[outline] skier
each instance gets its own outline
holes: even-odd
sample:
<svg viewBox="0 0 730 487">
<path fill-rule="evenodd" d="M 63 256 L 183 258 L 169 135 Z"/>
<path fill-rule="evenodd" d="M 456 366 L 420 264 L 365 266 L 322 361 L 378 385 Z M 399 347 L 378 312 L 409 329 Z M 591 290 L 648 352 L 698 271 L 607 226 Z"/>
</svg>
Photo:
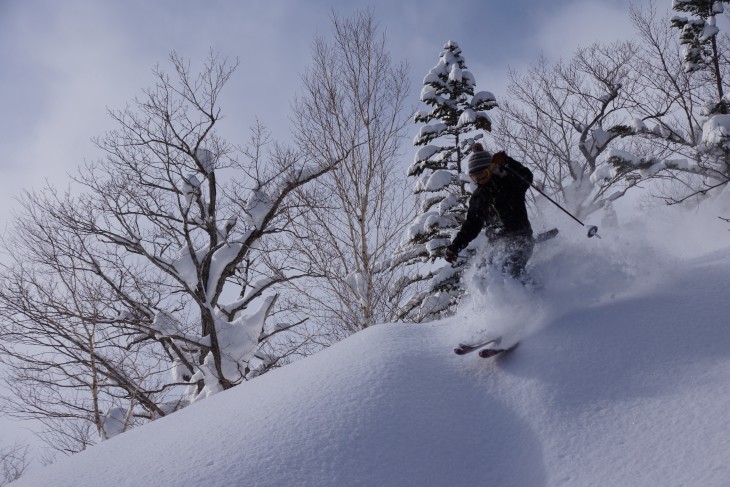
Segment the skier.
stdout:
<svg viewBox="0 0 730 487">
<path fill-rule="evenodd" d="M 488 262 L 493 265 L 497 253 L 503 252 L 502 272 L 518 279 L 524 280 L 524 269 L 533 252 L 534 244 L 531 225 L 528 217 L 525 199 L 526 193 L 533 180 L 533 172 L 501 151 L 491 156 L 480 143 L 474 143 L 468 162 L 468 175 L 478 186 L 470 198 L 466 219 L 451 244 L 446 247 L 444 258 L 450 263 L 455 263 L 459 254 L 479 233 L 483 227 L 493 250 Z"/>
</svg>

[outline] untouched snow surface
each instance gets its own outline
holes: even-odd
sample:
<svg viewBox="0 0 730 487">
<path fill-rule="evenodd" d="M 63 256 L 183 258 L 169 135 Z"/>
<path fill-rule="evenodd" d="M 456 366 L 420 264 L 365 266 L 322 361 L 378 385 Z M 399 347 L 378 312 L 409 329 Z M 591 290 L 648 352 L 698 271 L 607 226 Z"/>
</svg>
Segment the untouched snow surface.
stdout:
<svg viewBox="0 0 730 487">
<path fill-rule="evenodd" d="M 493 278 L 485 285 L 472 275 L 473 290 L 456 317 L 425 325 L 380 325 L 361 332 L 320 353 L 195 404 L 171 416 L 119 436 L 54 465 L 27 473 L 16 486 L 333 486 L 704 486 L 730 486 L 730 276 L 730 231 L 714 214 L 702 223 L 695 214 L 681 223 L 675 216 L 626 225 L 622 232 L 602 229 L 602 241 L 571 233 L 567 222 L 558 238 L 538 246 L 532 265 L 545 287 L 531 295 L 511 282 Z M 475 354 L 459 357 L 451 352 L 457 342 L 482 334 L 503 333 L 522 342 L 514 352 L 498 359 L 480 359 Z"/>
</svg>

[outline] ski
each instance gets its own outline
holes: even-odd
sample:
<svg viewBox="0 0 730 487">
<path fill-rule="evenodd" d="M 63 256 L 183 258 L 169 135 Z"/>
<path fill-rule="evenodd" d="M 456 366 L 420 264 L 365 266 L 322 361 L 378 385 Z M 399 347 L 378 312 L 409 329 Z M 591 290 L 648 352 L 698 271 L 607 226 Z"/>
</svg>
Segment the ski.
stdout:
<svg viewBox="0 0 730 487">
<path fill-rule="evenodd" d="M 497 337 L 499 338 L 494 338 L 480 342 L 472 344 L 459 343 L 457 347 L 453 350 L 458 355 L 464 355 L 475 351 L 481 349 L 490 345 L 498 345 L 501 341 L 501 337 Z"/>
<path fill-rule="evenodd" d="M 488 358 L 513 351 L 519 344 L 519 341 L 510 347 L 502 349 L 490 348 L 484 348 L 478 351 L 481 358 Z"/>
</svg>

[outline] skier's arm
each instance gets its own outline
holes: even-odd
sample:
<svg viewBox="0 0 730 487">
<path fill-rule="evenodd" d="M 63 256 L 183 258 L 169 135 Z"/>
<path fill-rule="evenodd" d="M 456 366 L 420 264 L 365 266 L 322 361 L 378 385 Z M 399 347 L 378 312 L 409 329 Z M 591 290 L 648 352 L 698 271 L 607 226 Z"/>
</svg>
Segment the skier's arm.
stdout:
<svg viewBox="0 0 730 487">
<path fill-rule="evenodd" d="M 484 219 L 480 212 L 480 205 L 472 198 L 468 209 L 466 218 L 457 234 L 454 238 L 453 242 L 447 247 L 457 254 L 462 250 L 473 240 L 477 237 L 483 226 Z"/>
<path fill-rule="evenodd" d="M 524 191 L 528 190 L 533 181 L 533 175 L 532 171 L 511 157 L 507 157 L 505 164 L 507 171 L 507 177 L 513 179 L 515 186 Z"/>
</svg>

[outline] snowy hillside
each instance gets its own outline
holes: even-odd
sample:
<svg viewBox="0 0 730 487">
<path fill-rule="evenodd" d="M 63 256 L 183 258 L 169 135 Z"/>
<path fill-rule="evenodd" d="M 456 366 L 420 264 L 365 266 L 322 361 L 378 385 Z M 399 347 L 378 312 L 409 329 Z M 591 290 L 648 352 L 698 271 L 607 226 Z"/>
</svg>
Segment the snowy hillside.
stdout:
<svg viewBox="0 0 730 487">
<path fill-rule="evenodd" d="M 196 404 L 169 417 L 124 434 L 49 467 L 31 471 L 15 485 L 22 486 L 337 486 L 730 486 L 730 274 L 730 231 L 716 216 L 700 223 L 691 215 L 686 222 L 657 218 L 588 240 L 565 229 L 559 237 L 538 247 L 533 262 L 535 272 L 545 283 L 544 288 L 532 294 L 513 284 L 493 278 L 481 293 L 475 291 L 455 318 L 426 325 L 381 325 L 366 330 L 318 354 Z M 477 335 L 504 332 L 522 340 L 515 352 L 497 359 L 479 359 L 475 354 L 459 357 L 450 351 L 457 342 Z"/>
</svg>

